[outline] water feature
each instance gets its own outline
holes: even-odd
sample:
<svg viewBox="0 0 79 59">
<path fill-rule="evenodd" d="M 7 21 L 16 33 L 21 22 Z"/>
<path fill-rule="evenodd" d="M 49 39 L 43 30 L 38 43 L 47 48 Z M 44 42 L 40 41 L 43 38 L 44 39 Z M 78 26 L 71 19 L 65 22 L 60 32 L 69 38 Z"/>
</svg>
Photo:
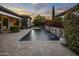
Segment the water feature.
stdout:
<svg viewBox="0 0 79 59">
<path fill-rule="evenodd" d="M 55 36 L 57 35 L 52 34 L 46 30 L 44 29 L 34 29 L 32 30 L 19 41 L 47 41 L 51 40 L 51 41 L 55 40 L 59 40 L 59 37 Z"/>
</svg>

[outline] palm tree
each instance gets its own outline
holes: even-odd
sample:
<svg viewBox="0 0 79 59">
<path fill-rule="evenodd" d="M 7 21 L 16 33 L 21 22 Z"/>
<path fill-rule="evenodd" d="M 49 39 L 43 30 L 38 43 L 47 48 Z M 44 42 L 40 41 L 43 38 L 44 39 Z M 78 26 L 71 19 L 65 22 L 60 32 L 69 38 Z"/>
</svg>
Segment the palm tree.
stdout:
<svg viewBox="0 0 79 59">
<path fill-rule="evenodd" d="M 53 5 L 52 12 L 52 20 L 54 20 L 55 14 L 55 10 Z"/>
</svg>

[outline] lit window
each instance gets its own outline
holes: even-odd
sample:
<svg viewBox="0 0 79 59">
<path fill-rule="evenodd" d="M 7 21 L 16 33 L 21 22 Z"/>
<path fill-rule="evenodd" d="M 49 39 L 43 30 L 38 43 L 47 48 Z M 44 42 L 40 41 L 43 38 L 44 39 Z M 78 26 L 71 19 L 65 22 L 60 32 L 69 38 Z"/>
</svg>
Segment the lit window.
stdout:
<svg viewBox="0 0 79 59">
<path fill-rule="evenodd" d="M 1 18 L 0 16 L 0 20 L 1 22 Z"/>
</svg>

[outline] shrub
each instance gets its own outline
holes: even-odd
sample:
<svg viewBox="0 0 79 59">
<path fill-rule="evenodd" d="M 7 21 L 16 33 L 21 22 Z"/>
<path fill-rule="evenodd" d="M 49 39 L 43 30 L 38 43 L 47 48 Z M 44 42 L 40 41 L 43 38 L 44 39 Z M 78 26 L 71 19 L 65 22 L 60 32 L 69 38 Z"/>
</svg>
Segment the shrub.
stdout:
<svg viewBox="0 0 79 59">
<path fill-rule="evenodd" d="M 58 19 L 57 19 L 53 20 L 46 20 L 44 21 L 44 25 L 46 25 L 52 27 L 59 27 L 63 28 L 63 25 L 61 21 L 62 21 L 62 18 L 60 22 Z"/>
<path fill-rule="evenodd" d="M 69 47 L 70 48 L 76 52 L 78 55 L 79 53 L 79 16 L 75 15 L 71 13 L 68 14 L 67 13 L 64 21 L 64 28 L 65 34 L 65 38 L 67 42 L 67 44 Z"/>
<path fill-rule="evenodd" d="M 8 31 L 10 30 L 6 28 L 4 29 L 2 30 L 4 31 Z"/>
<path fill-rule="evenodd" d="M 17 26 L 11 26 L 10 28 L 10 32 L 19 32 L 20 30 L 21 29 Z"/>
</svg>

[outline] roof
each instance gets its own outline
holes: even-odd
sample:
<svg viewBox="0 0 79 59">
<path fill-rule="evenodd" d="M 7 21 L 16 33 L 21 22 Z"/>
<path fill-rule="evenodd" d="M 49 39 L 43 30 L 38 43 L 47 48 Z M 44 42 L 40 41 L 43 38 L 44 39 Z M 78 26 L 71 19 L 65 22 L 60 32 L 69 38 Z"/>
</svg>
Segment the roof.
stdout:
<svg viewBox="0 0 79 59">
<path fill-rule="evenodd" d="M 78 3 L 77 5 L 76 5 L 73 7 L 57 15 L 55 17 L 61 16 L 65 14 L 69 11 L 74 11 L 74 8 L 78 5 L 79 5 Z"/>
<path fill-rule="evenodd" d="M 61 16 L 65 14 L 72 9 L 73 8 L 69 9 L 55 16 L 58 17 L 56 16 Z"/>
<path fill-rule="evenodd" d="M 1 10 L 0 14 L 4 14 L 10 16 L 16 16 L 16 18 L 19 18 L 21 16 L 16 13 L 2 6 L 0 6 L 0 12 Z"/>
<path fill-rule="evenodd" d="M 28 15 L 20 15 L 21 18 L 28 18 L 33 19 Z"/>
</svg>

